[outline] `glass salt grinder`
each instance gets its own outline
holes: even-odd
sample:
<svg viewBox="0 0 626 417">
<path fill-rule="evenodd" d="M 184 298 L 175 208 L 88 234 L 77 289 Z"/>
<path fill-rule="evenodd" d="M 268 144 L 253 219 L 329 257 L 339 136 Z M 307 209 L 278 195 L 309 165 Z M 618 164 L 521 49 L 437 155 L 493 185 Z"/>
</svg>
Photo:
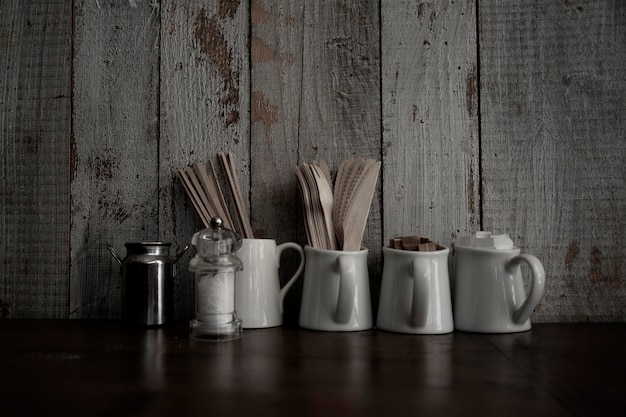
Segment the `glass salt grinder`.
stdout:
<svg viewBox="0 0 626 417">
<path fill-rule="evenodd" d="M 197 254 L 190 262 L 189 270 L 195 273 L 196 301 L 196 318 L 190 321 L 190 339 L 204 341 L 222 341 L 236 339 L 241 336 L 241 320 L 236 318 L 235 305 L 235 272 L 243 269 L 241 260 L 234 255 L 241 246 L 241 238 L 234 232 L 222 227 L 222 219 L 218 217 L 211 218 L 210 227 L 198 232 L 194 238 Z"/>
</svg>

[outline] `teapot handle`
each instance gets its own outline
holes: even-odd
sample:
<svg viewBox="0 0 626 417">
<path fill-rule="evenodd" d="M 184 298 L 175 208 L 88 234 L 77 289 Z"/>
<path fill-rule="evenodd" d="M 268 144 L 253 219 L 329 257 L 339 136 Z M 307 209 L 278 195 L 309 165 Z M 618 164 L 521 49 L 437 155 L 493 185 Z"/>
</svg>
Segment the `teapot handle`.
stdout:
<svg viewBox="0 0 626 417">
<path fill-rule="evenodd" d="M 540 300 L 543 294 L 545 286 L 545 271 L 539 259 L 532 255 L 528 254 L 520 254 L 509 260 L 505 265 L 506 273 L 513 274 L 521 263 L 526 263 L 530 268 L 532 272 L 532 279 L 530 291 L 525 301 L 513 314 L 513 322 L 517 324 L 522 324 L 528 320 L 535 307 Z"/>
</svg>

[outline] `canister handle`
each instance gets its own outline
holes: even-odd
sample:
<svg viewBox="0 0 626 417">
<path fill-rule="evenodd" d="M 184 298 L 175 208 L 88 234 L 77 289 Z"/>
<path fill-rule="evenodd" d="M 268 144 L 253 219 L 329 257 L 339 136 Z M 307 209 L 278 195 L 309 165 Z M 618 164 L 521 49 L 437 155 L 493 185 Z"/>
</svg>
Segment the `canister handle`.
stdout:
<svg viewBox="0 0 626 417">
<path fill-rule="evenodd" d="M 192 245 L 188 244 L 174 257 L 172 263 L 175 263 L 179 261 L 180 259 L 186 252 L 190 247 Z"/>
<path fill-rule="evenodd" d="M 122 260 L 114 249 L 110 244 L 108 244 L 106 245 L 108 250 L 115 259 L 120 265 L 122 264 Z"/>
</svg>

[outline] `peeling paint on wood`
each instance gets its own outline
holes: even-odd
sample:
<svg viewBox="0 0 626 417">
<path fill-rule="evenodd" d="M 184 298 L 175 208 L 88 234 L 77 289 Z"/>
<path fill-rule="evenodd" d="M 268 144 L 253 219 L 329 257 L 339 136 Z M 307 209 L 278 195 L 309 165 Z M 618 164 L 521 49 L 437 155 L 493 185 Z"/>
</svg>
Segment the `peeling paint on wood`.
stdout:
<svg viewBox="0 0 626 417">
<path fill-rule="evenodd" d="M 232 54 L 229 50 L 229 47 L 221 31 L 218 21 L 215 17 L 208 17 L 206 9 L 202 8 L 198 13 L 194 22 L 194 27 L 193 36 L 199 48 L 202 52 L 216 68 L 221 76 L 228 85 L 232 84 L 233 78 L 231 69 L 232 61 Z"/>
<path fill-rule="evenodd" d="M 278 57 L 278 52 L 263 42 L 263 40 L 257 37 L 253 36 L 251 39 L 251 63 L 254 64 L 265 63 L 274 60 Z"/>
<path fill-rule="evenodd" d="M 609 266 L 604 266 L 605 258 L 604 258 L 600 249 L 594 246 L 591 250 L 589 258 L 589 278 L 592 283 L 603 283 L 614 289 L 622 288 L 623 284 L 623 280 L 620 274 L 623 269 L 620 261 L 613 261 Z"/>
<path fill-rule="evenodd" d="M 194 24 L 194 38 L 203 54 L 213 65 L 217 70 L 223 80 L 225 93 L 221 97 L 219 102 L 225 107 L 223 114 L 224 121 L 226 126 L 239 122 L 239 98 L 238 79 L 232 70 L 233 64 L 233 57 L 229 46 L 222 32 L 217 18 L 208 16 L 206 11 L 203 7 L 197 14 Z M 239 2 L 224 1 L 220 3 L 220 18 L 228 17 L 232 19 L 231 11 L 236 10 L 232 3 L 237 3 Z M 223 6 L 225 2 L 229 7 Z"/>
<path fill-rule="evenodd" d="M 467 78 L 466 89 L 466 104 L 468 113 L 470 117 L 474 116 L 477 98 L 477 83 L 476 66 L 474 66 L 471 71 Z"/>
<path fill-rule="evenodd" d="M 233 19 L 241 3 L 240 0 L 220 0 L 219 5 L 219 17 L 222 19 Z"/>
<path fill-rule="evenodd" d="M 270 131 L 273 124 L 278 121 L 277 107 L 271 104 L 261 91 L 253 91 L 251 99 L 251 124 L 253 125 L 260 120 L 264 124 L 266 131 Z"/>
<path fill-rule="evenodd" d="M 579 241 L 573 241 L 569 244 L 565 258 L 564 262 L 566 270 L 571 273 L 573 270 L 575 261 L 578 259 L 580 252 L 579 245 Z"/>
<path fill-rule="evenodd" d="M 253 26 L 260 25 L 267 23 L 271 19 L 271 15 L 264 7 L 261 1 L 257 0 L 251 0 L 251 22 Z"/>
<path fill-rule="evenodd" d="M 476 216 L 476 199 L 477 193 L 475 181 L 475 175 L 473 165 L 471 162 L 469 162 L 468 177 L 467 185 L 468 189 L 467 188 L 468 204 L 468 209 L 472 216 Z"/>
<path fill-rule="evenodd" d="M 180 246 L 188 243 L 192 234 L 204 227 L 174 173 L 174 171 L 191 163 L 213 161 L 218 152 L 233 152 L 237 162 L 242 190 L 246 201 L 249 194 L 250 143 L 249 24 L 249 2 L 232 1 L 206 2 L 163 0 L 162 13 L 169 19 L 165 27 L 174 26 L 175 31 L 161 30 L 160 130 L 161 140 L 159 150 L 159 222 L 160 238 Z M 188 319 L 194 316 L 194 300 L 193 275 L 184 268 L 180 268 L 175 295 L 176 318 Z"/>
</svg>

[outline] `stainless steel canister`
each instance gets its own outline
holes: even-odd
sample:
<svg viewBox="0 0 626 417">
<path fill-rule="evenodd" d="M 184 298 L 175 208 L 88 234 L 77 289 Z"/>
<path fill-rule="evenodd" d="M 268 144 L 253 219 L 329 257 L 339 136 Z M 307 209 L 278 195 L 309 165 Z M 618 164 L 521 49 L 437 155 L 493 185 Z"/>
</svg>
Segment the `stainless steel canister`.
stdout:
<svg viewBox="0 0 626 417">
<path fill-rule="evenodd" d="M 175 264 L 190 246 L 186 247 L 172 258 L 169 253 L 171 243 L 161 242 L 131 242 L 125 244 L 127 253 L 123 261 L 111 246 L 107 245 L 108 250 L 120 264 L 122 319 L 130 324 L 146 326 L 159 326 L 173 319 L 173 308 L 174 278 L 176 274 Z"/>
</svg>

